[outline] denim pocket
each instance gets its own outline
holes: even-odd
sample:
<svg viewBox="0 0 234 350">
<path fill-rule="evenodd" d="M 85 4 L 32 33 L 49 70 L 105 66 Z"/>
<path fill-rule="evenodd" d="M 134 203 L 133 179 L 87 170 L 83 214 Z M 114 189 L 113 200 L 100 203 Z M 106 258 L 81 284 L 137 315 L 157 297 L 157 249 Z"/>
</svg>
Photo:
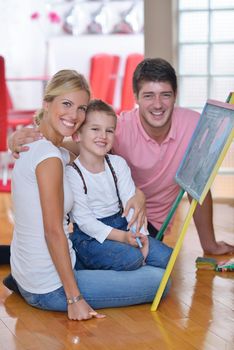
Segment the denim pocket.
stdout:
<svg viewBox="0 0 234 350">
<path fill-rule="evenodd" d="M 18 287 L 22 296 L 28 304 L 35 307 L 40 308 L 40 296 L 39 294 L 31 293 L 26 291 L 18 285 Z"/>
<path fill-rule="evenodd" d="M 56 311 L 65 311 L 67 307 L 66 300 L 66 298 L 63 287 L 58 288 L 58 289 L 51 292 L 41 294 L 31 293 L 26 291 L 19 286 L 19 289 L 21 294 L 27 303 L 32 306 L 40 309 Z"/>
</svg>

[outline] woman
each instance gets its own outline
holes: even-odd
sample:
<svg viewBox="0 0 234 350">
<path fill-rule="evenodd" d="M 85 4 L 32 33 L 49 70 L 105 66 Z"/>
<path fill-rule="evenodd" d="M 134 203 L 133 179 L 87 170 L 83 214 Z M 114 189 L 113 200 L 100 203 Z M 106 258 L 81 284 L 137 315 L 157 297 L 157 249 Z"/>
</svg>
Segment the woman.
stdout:
<svg viewBox="0 0 234 350">
<path fill-rule="evenodd" d="M 79 320 L 104 317 L 94 311 L 92 307 L 97 308 L 123 306 L 137 304 L 152 301 L 163 275 L 164 270 L 147 266 L 131 272 L 123 272 L 95 270 L 74 270 L 76 256 L 69 239 L 67 213 L 71 210 L 73 202 L 73 195 L 64 173 L 65 164 L 69 162 L 69 154 L 61 146 L 64 137 L 73 135 L 84 120 L 86 110 L 90 97 L 89 87 L 83 76 L 72 70 L 62 70 L 57 73 L 47 85 L 44 96 L 43 107 L 37 116 L 37 120 L 40 120 L 39 129 L 44 137 L 30 145 L 29 151 L 22 154 L 16 162 L 13 172 L 12 189 L 15 220 L 15 225 L 13 239 L 11 247 L 11 265 L 12 273 L 21 294 L 30 305 L 43 309 L 61 311 L 68 311 L 68 319 Z"/>
</svg>

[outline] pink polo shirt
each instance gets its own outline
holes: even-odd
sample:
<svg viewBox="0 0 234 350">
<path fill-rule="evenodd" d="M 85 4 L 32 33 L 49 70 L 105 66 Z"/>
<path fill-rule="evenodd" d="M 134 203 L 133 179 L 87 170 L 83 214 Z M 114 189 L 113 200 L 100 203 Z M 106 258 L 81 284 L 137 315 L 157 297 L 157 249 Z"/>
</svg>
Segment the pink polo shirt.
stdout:
<svg viewBox="0 0 234 350">
<path fill-rule="evenodd" d="M 199 118 L 199 114 L 191 110 L 179 107 L 175 107 L 172 117 L 172 123 L 171 128 L 165 140 L 160 145 L 146 134 L 141 124 L 139 116 L 138 108 L 122 113 L 118 120 L 114 147 L 113 148 L 114 153 L 120 155 L 125 158 L 131 170 L 133 178 L 137 187 L 143 191 L 146 197 L 148 221 L 152 223 L 159 230 L 179 192 L 179 187 L 174 180 L 175 175 L 197 123 Z"/>
</svg>

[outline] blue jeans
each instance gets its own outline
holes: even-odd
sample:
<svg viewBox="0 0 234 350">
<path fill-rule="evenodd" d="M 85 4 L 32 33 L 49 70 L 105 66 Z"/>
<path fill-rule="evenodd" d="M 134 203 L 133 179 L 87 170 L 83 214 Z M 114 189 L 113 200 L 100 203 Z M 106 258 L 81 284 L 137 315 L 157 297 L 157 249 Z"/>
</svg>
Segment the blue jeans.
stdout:
<svg viewBox="0 0 234 350">
<path fill-rule="evenodd" d="M 144 259 L 141 250 L 128 244 L 106 239 L 103 243 L 100 243 L 95 239 L 87 235 L 82 231 L 80 230 L 78 225 L 74 224 L 73 226 L 74 232 L 69 236 L 73 243 L 73 247 L 76 252 L 77 261 L 76 264 L 76 269 L 103 269 L 108 270 L 110 269 L 118 271 L 129 271 L 137 269 L 142 266 Z M 169 259 L 172 252 L 172 249 L 160 241 L 156 240 L 152 237 L 148 237 L 149 241 L 149 253 L 145 261 L 146 264 L 149 265 L 162 268 L 166 268 Z M 100 219 L 103 223 L 112 227 L 122 230 L 127 231 L 127 223 L 126 219 L 121 217 L 122 216 L 118 213 L 109 217 Z"/>
<path fill-rule="evenodd" d="M 74 275 L 81 292 L 88 304 L 95 309 L 126 306 L 148 303 L 152 302 L 159 286 L 165 270 L 149 266 L 144 266 L 134 271 L 119 271 L 121 272 L 110 270 L 80 270 L 78 271 L 74 270 Z M 40 309 L 56 311 L 66 311 L 67 307 L 66 298 L 63 287 L 51 292 L 43 294 L 36 294 L 27 292 L 17 283 L 20 293 L 28 304 Z M 171 281 L 169 280 L 163 295 L 164 298 L 170 287 Z"/>
</svg>

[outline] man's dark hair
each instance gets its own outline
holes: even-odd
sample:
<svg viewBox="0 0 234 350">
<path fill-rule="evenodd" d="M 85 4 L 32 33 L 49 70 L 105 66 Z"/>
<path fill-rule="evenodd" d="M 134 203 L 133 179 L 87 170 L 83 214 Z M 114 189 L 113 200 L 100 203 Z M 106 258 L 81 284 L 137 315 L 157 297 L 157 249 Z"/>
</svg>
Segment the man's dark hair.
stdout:
<svg viewBox="0 0 234 350">
<path fill-rule="evenodd" d="M 108 104 L 105 102 L 99 99 L 94 99 L 90 101 L 87 107 L 86 114 L 90 113 L 88 112 L 93 112 L 95 111 L 100 112 L 104 112 L 109 115 L 115 117 L 117 117 L 115 112 L 113 108 Z"/>
<path fill-rule="evenodd" d="M 138 96 L 140 90 L 144 82 L 166 82 L 170 83 L 175 94 L 177 91 L 177 80 L 176 73 L 174 69 L 170 64 L 170 63 L 165 60 L 161 58 L 147 58 L 138 64 L 134 72 L 132 84 L 133 84 L 133 92 Z"/>
</svg>

